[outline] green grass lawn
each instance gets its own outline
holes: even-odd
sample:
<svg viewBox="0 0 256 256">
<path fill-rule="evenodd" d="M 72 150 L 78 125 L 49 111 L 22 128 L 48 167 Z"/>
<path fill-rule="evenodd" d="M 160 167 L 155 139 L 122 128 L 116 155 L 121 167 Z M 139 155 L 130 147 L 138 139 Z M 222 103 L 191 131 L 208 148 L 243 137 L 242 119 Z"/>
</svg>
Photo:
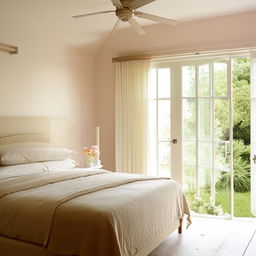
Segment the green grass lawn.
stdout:
<svg viewBox="0 0 256 256">
<path fill-rule="evenodd" d="M 235 192 L 234 193 L 234 216 L 237 217 L 253 217 L 250 212 L 250 192 L 241 193 Z M 224 213 L 230 213 L 230 192 L 228 191 L 217 191 L 216 194 L 216 203 L 221 205 L 223 209 Z"/>
<path fill-rule="evenodd" d="M 250 192 L 241 193 L 237 192 L 234 192 L 234 216 L 237 217 L 254 217 L 250 212 Z M 216 205 L 221 205 L 224 214 L 230 214 L 230 191 L 226 190 L 221 190 L 223 191 L 216 191 Z M 204 189 L 201 189 L 201 197 L 203 201 L 203 202 L 207 202 L 210 203 L 210 195 L 209 191 L 205 191 Z M 194 193 L 186 193 L 186 196 L 189 201 L 191 206 L 193 205 L 192 202 L 194 201 L 195 195 Z M 205 212 L 201 207 L 201 213 L 199 209 L 199 213 L 208 214 L 209 214 L 209 212 Z M 199 208 L 193 206 L 192 209 L 193 210 L 197 212 Z M 202 203 L 198 205 L 200 206 L 201 205 L 202 207 Z"/>
</svg>

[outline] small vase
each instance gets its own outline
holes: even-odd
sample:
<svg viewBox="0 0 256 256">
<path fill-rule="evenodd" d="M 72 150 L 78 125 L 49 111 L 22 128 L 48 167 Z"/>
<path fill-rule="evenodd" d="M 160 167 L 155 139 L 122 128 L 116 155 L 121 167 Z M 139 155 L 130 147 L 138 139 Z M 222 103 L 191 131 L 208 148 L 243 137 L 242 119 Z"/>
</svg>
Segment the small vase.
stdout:
<svg viewBox="0 0 256 256">
<path fill-rule="evenodd" d="M 93 162 L 89 162 L 89 166 L 90 168 L 94 167 L 94 163 Z"/>
</svg>

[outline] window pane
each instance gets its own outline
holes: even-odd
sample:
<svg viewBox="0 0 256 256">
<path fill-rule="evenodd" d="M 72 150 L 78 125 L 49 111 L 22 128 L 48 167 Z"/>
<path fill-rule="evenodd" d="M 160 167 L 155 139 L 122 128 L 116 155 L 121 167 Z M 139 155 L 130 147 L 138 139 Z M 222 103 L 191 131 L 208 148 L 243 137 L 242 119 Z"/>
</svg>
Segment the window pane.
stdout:
<svg viewBox="0 0 256 256">
<path fill-rule="evenodd" d="M 182 84 L 183 96 L 186 97 L 190 96 L 194 97 L 195 95 L 195 66 L 183 66 L 182 69 Z"/>
<path fill-rule="evenodd" d="M 157 106 L 156 100 L 149 100 L 148 103 L 149 112 L 150 114 L 148 120 L 148 134 L 149 132 L 148 141 L 148 155 L 149 153 L 148 162 L 148 166 L 150 175 L 157 175 L 157 148 L 158 144 L 157 135 L 157 126 L 156 109 L 157 111 L 156 104 Z"/>
<path fill-rule="evenodd" d="M 159 162 L 161 166 L 161 164 L 170 165 L 171 161 L 171 150 L 170 143 L 168 142 L 160 142 L 159 145 Z"/>
<path fill-rule="evenodd" d="M 158 69 L 158 97 L 161 98 L 170 98 L 170 68 L 162 68 Z"/>
<path fill-rule="evenodd" d="M 183 139 L 195 139 L 196 137 L 196 107 L 195 100 L 191 99 L 184 99 L 183 102 Z"/>
<path fill-rule="evenodd" d="M 214 95 L 217 96 L 226 96 L 227 94 L 227 63 L 217 62 L 215 62 L 214 65 Z"/>
<path fill-rule="evenodd" d="M 156 87 L 157 83 L 156 68 L 152 68 L 150 72 L 150 81 L 148 91 L 148 95 L 149 99 L 156 98 L 156 97 L 157 89 L 156 91 L 157 85 Z"/>
<path fill-rule="evenodd" d="M 229 140 L 229 130 L 230 132 L 229 125 L 229 101 L 225 99 L 215 99 L 214 109 L 215 113 L 215 125 L 214 123 L 215 129 L 215 139 L 218 140 Z"/>
<path fill-rule="evenodd" d="M 196 191 L 196 167 L 194 166 L 183 166 L 183 179 L 184 189 L 186 192 L 187 193 L 195 193 Z M 190 196 L 192 196 L 191 194 Z"/>
<path fill-rule="evenodd" d="M 211 169 L 209 168 L 199 168 L 199 185 L 201 198 L 206 202 L 210 203 L 210 198 L 211 180 Z"/>
<path fill-rule="evenodd" d="M 209 71 L 209 64 L 205 64 L 207 65 L 203 65 L 199 66 L 199 86 L 198 90 L 199 96 L 210 96 L 210 81 L 209 76 L 210 78 Z"/>
<path fill-rule="evenodd" d="M 190 141 L 184 141 L 183 144 L 183 154 L 182 156 L 183 160 L 183 164 L 188 165 L 195 165 L 196 163 L 196 142 Z"/>
<path fill-rule="evenodd" d="M 230 181 L 230 172 L 225 172 L 218 170 L 215 171 L 216 181 L 215 185 L 216 191 L 216 205 L 218 205 L 223 213 L 221 214 L 229 214 L 231 213 L 230 208 L 231 204 L 231 200 Z"/>
<path fill-rule="evenodd" d="M 170 140 L 170 104 L 170 100 L 159 100 L 158 105 L 158 124 L 159 140 Z"/>
<path fill-rule="evenodd" d="M 215 167 L 220 170 L 223 171 L 229 171 L 230 169 L 229 165 L 230 163 L 230 142 L 228 141 L 222 141 L 224 142 L 219 142 L 215 144 Z"/>
<path fill-rule="evenodd" d="M 159 170 L 159 176 L 164 177 L 171 177 L 171 167 L 170 165 L 162 164 L 161 163 Z"/>
<path fill-rule="evenodd" d="M 211 100 L 207 99 L 200 99 L 199 102 L 199 138 L 203 140 L 210 140 L 211 138 Z"/>
<path fill-rule="evenodd" d="M 210 142 L 199 142 L 199 166 L 204 167 L 211 167 L 212 165 L 212 143 Z"/>
</svg>

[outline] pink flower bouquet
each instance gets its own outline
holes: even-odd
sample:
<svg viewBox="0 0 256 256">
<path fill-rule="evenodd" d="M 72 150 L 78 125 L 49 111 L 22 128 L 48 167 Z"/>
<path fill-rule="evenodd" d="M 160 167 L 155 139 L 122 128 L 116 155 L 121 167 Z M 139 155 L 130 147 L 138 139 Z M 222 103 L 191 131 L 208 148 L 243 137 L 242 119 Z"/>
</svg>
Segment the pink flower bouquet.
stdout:
<svg viewBox="0 0 256 256">
<path fill-rule="evenodd" d="M 95 161 L 98 154 L 99 154 L 98 147 L 96 146 L 93 146 L 89 147 L 84 147 L 83 150 L 84 154 L 85 154 L 87 166 L 93 167 Z"/>
</svg>

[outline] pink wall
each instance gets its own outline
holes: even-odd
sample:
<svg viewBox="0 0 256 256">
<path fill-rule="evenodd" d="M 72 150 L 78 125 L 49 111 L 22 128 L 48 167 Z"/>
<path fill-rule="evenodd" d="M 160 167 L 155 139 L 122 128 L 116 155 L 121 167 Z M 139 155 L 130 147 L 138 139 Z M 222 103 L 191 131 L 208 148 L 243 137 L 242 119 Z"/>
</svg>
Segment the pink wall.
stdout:
<svg viewBox="0 0 256 256">
<path fill-rule="evenodd" d="M 101 128 L 101 158 L 105 168 L 111 170 L 115 170 L 115 114 L 114 110 L 115 94 L 114 79 L 114 67 L 112 63 L 112 57 L 149 53 L 175 53 L 194 52 L 206 50 L 210 50 L 256 46 L 256 34 L 255 30 L 256 20 L 256 11 L 240 14 L 220 17 L 183 23 L 175 27 L 162 24 L 158 24 L 145 27 L 146 35 L 142 36 L 138 36 L 130 29 L 119 30 L 110 41 L 97 53 L 96 60 L 96 114 L 97 118 L 96 122 Z"/>
<path fill-rule="evenodd" d="M 72 149 L 80 153 L 80 156 L 83 161 L 82 151 L 82 147 L 86 145 L 91 145 L 95 143 L 95 81 L 95 54 L 87 47 L 69 47 L 60 39 L 50 36 L 34 34 L 20 28 L 15 22 L 6 28 L 7 23 L 0 23 L 1 37 L 1 42 L 13 44 L 19 47 L 19 55 L 10 55 L 0 52 L 0 116 L 37 116 L 58 117 L 66 119 L 72 128 Z"/>
</svg>

